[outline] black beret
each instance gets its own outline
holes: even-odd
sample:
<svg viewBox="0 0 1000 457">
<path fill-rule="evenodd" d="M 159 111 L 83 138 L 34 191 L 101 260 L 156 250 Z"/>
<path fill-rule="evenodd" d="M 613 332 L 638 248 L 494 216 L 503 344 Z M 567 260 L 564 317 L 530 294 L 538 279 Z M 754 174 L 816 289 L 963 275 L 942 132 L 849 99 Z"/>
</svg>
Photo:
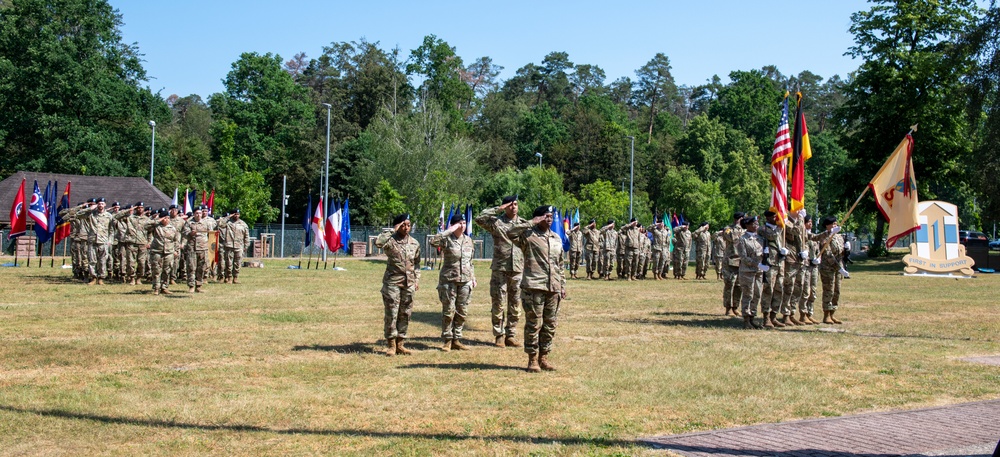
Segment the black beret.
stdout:
<svg viewBox="0 0 1000 457">
<path fill-rule="evenodd" d="M 753 223 L 757 223 L 757 217 L 755 216 L 746 216 L 740 221 L 741 227 L 745 228 Z"/>
<path fill-rule="evenodd" d="M 596 224 L 596 220 L 597 219 L 593 218 L 591 220 L 590 218 L 590 223 L 592 223 Z"/>
<path fill-rule="evenodd" d="M 804 222 L 812 222 L 813 220 L 813 216 L 811 215 L 806 215 L 804 218 Z"/>
<path fill-rule="evenodd" d="M 553 207 L 548 205 L 544 205 L 536 208 L 533 212 L 533 217 L 543 216 L 548 213 L 553 213 L 554 211 Z"/>
<path fill-rule="evenodd" d="M 134 206 L 140 207 L 145 206 L 144 203 L 140 201 L 140 202 L 135 203 Z"/>
<path fill-rule="evenodd" d="M 106 199 L 103 197 L 99 197 L 101 198 L 97 198 L 96 201 L 97 203 L 106 202 Z"/>
<path fill-rule="evenodd" d="M 239 215 L 240 213 L 240 209 L 238 208 L 236 208 L 230 212 L 232 213 L 230 214 L 235 215 Z"/>
<path fill-rule="evenodd" d="M 638 220 L 634 217 L 630 219 L 630 222 L 635 222 Z"/>
<path fill-rule="evenodd" d="M 457 223 L 466 221 L 464 214 L 460 213 L 455 213 L 450 219 L 449 223 L 451 224 L 455 224 Z"/>
<path fill-rule="evenodd" d="M 837 222 L 837 219 L 833 216 L 827 216 L 822 219 L 821 224 L 824 228 L 828 226 Z"/>
<path fill-rule="evenodd" d="M 573 227 L 577 227 L 580 226 L 580 222 L 575 222 L 574 224 L 573 222 Z"/>
<path fill-rule="evenodd" d="M 160 208 L 158 211 L 158 217 L 162 218 L 165 217 L 169 216 L 169 213 L 167 209 L 165 208 Z"/>
<path fill-rule="evenodd" d="M 176 209 L 179 207 L 175 204 L 171 204 L 169 207 L 169 209 Z"/>
<path fill-rule="evenodd" d="M 401 223 L 410 219 L 410 215 L 408 213 L 404 213 L 404 214 L 397 215 L 393 220 L 392 225 L 395 226 Z"/>
<path fill-rule="evenodd" d="M 188 212 L 184 215 L 188 216 L 186 217 L 190 217 L 194 214 L 192 212 Z"/>
<path fill-rule="evenodd" d="M 772 211 L 768 210 L 763 213 L 765 217 L 773 217 L 777 215 L 778 214 Z"/>
<path fill-rule="evenodd" d="M 615 220 L 613 219 L 609 219 L 606 224 L 607 225 L 616 223 L 615 222 Z"/>
<path fill-rule="evenodd" d="M 706 226 L 710 225 L 709 224 L 709 222 L 705 221 L 700 224 L 701 227 Z"/>
<path fill-rule="evenodd" d="M 121 207 L 120 202 L 116 201 L 114 202 L 113 202 L 112 206 L 114 206 Z"/>
<path fill-rule="evenodd" d="M 505 204 L 517 201 L 517 196 L 506 196 L 502 198 L 502 204 Z"/>
<path fill-rule="evenodd" d="M 743 212 L 735 212 L 733 216 L 733 220 L 740 219 L 746 216 L 747 215 Z"/>
</svg>

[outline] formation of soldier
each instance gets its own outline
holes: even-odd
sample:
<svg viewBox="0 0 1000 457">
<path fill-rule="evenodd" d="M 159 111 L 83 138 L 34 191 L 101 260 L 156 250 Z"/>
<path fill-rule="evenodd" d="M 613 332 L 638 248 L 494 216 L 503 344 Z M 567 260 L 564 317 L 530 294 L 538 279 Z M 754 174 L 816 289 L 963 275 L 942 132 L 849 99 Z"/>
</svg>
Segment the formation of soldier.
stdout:
<svg viewBox="0 0 1000 457">
<path fill-rule="evenodd" d="M 212 278 L 225 283 L 238 283 L 242 255 L 249 243 L 249 228 L 240 218 L 239 208 L 217 220 L 206 206 L 199 206 L 186 216 L 181 215 L 176 205 L 155 210 L 140 203 L 123 207 L 117 201 L 108 206 L 105 198 L 92 198 L 86 202 L 60 211 L 60 216 L 70 223 L 71 256 L 74 277 L 91 285 L 102 285 L 113 280 L 132 285 L 138 285 L 148 280 L 155 294 L 172 294 L 168 286 L 186 278 L 190 293 L 200 293 L 205 283 Z M 217 236 L 219 259 L 209 257 L 209 234 Z"/>
</svg>

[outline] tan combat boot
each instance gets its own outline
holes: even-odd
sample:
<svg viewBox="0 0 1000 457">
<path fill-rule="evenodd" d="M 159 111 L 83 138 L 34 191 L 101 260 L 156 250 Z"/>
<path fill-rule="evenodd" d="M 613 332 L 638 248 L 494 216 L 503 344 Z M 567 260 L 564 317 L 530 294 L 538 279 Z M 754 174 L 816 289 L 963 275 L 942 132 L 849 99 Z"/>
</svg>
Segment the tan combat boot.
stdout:
<svg viewBox="0 0 1000 457">
<path fill-rule="evenodd" d="M 235 275 L 232 280 L 232 284 L 241 284 L 241 283 Z"/>
<path fill-rule="evenodd" d="M 776 319 L 776 312 L 770 312 L 768 316 L 772 324 L 775 328 L 782 328 L 786 325 L 782 323 Z"/>
<path fill-rule="evenodd" d="M 386 356 L 390 357 L 395 355 L 396 353 L 396 347 L 395 340 L 391 338 L 387 339 L 387 343 Z"/>
<path fill-rule="evenodd" d="M 752 321 L 752 316 L 746 315 L 744 315 L 743 318 L 744 325 L 743 326 L 744 329 L 755 329 L 754 325 Z"/>
<path fill-rule="evenodd" d="M 556 371 L 555 366 L 548 362 L 547 354 L 540 354 L 538 361 L 539 366 L 542 370 L 549 371 Z"/>
<path fill-rule="evenodd" d="M 97 280 L 97 285 L 104 285 L 104 283 L 103 279 L 99 278 Z"/>
<path fill-rule="evenodd" d="M 504 342 L 505 337 L 504 335 L 500 335 L 496 337 L 495 342 L 495 346 L 502 348 L 505 347 L 505 340 Z"/>
<path fill-rule="evenodd" d="M 166 288 L 162 288 L 161 291 L 162 294 L 166 295 L 170 295 L 173 293 Z"/>
<path fill-rule="evenodd" d="M 396 353 L 402 355 L 409 355 L 413 352 L 404 347 L 405 339 L 406 338 L 398 337 L 396 339 Z"/>
<path fill-rule="evenodd" d="M 195 292 L 198 293 L 203 293 L 202 286 L 196 286 L 195 288 Z"/>
<path fill-rule="evenodd" d="M 728 316 L 734 313 L 732 313 L 732 308 L 726 307 L 725 312 L 725 316 Z"/>
<path fill-rule="evenodd" d="M 834 321 L 831 320 L 831 312 L 826 310 L 824 310 L 824 317 L 822 321 L 822 323 L 827 324 L 834 324 Z"/>
<path fill-rule="evenodd" d="M 734 316 L 739 317 L 740 317 L 743 315 L 740 310 L 738 306 L 735 306 L 732 308 Z"/>
<path fill-rule="evenodd" d="M 788 314 L 786 319 L 786 323 L 789 322 L 793 325 L 798 326 L 805 325 L 805 324 L 795 319 L 794 312 L 793 312 L 789 314 Z"/>
<path fill-rule="evenodd" d="M 469 348 L 468 347 L 462 344 L 458 338 L 456 338 L 451 340 L 451 348 L 455 350 L 466 350 Z"/>
<path fill-rule="evenodd" d="M 450 339 L 445 339 L 443 344 L 440 349 L 444 352 L 450 352 L 452 348 L 452 340 Z"/>
<path fill-rule="evenodd" d="M 842 324 L 842 321 L 838 320 L 835 316 L 836 309 L 832 311 L 830 311 L 830 320 L 835 324 Z"/>
<path fill-rule="evenodd" d="M 153 291 L 153 295 L 158 295 L 160 294 L 160 290 L 158 289 L 154 289 Z"/>
<path fill-rule="evenodd" d="M 538 356 L 535 354 L 528 354 L 528 365 L 526 370 L 529 372 L 540 372 L 541 370 L 538 361 Z"/>
<path fill-rule="evenodd" d="M 188 293 L 195 293 L 195 287 L 189 287 Z"/>
<path fill-rule="evenodd" d="M 808 320 L 808 316 L 803 312 L 799 312 L 799 321 L 804 325 L 809 325 L 811 324 L 809 318 Z"/>
<path fill-rule="evenodd" d="M 512 347 L 522 347 L 522 344 L 518 343 L 513 337 L 509 336 L 508 335 L 505 339 L 505 346 Z"/>
<path fill-rule="evenodd" d="M 763 313 L 762 320 L 763 324 L 763 328 L 770 329 L 771 329 L 775 328 L 774 323 L 768 318 L 768 314 L 767 313 Z"/>
</svg>

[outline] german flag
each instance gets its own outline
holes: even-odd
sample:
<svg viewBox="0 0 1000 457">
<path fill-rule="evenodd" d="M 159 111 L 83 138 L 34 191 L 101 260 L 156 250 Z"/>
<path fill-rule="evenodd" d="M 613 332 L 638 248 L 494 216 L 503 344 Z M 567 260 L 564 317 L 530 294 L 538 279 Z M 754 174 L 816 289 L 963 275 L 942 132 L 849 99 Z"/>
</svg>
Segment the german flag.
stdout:
<svg viewBox="0 0 1000 457">
<path fill-rule="evenodd" d="M 800 91 L 796 91 L 797 107 L 795 129 L 793 135 L 793 150 L 789 172 L 791 186 L 790 199 L 790 209 L 794 212 L 804 208 L 804 192 L 805 188 L 804 179 L 804 163 L 812 157 L 811 147 L 810 145 L 804 112 L 802 109 L 802 95 Z"/>
</svg>

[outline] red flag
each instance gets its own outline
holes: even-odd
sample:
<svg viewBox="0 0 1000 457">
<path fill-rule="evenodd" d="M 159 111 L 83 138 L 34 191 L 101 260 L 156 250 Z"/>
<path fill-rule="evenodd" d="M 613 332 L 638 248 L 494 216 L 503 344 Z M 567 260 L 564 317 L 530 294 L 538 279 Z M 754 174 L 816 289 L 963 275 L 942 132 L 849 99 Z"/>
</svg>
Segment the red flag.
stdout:
<svg viewBox="0 0 1000 457">
<path fill-rule="evenodd" d="M 788 101 L 786 92 L 784 100 L 781 119 L 777 130 L 771 158 L 771 175 L 772 193 L 770 210 L 778 215 L 777 220 L 779 225 L 783 226 L 787 211 L 786 176 L 786 160 L 792 153 L 791 143 L 789 134 Z"/>
<path fill-rule="evenodd" d="M 54 243 L 57 244 L 70 235 L 71 229 L 70 221 L 64 220 L 58 216 L 58 211 L 69 208 L 71 199 L 70 196 L 70 187 L 71 183 L 67 182 L 66 188 L 60 202 L 58 210 L 57 209 L 56 230 L 54 236 Z"/>
<path fill-rule="evenodd" d="M 10 213 L 11 228 L 7 237 L 9 240 L 25 234 L 26 232 L 27 215 L 24 195 L 26 178 L 22 178 L 22 182 L 17 193 L 13 201 Z"/>
<path fill-rule="evenodd" d="M 318 246 L 321 250 L 327 248 L 325 237 L 325 225 L 326 221 L 324 215 L 325 208 L 323 206 L 324 203 L 321 195 L 315 211 L 314 211 L 311 223 L 311 228 L 313 233 L 315 246 Z"/>
<path fill-rule="evenodd" d="M 214 200 L 215 190 L 213 189 L 209 197 L 207 205 L 209 209 L 210 212 L 214 212 Z"/>
</svg>

